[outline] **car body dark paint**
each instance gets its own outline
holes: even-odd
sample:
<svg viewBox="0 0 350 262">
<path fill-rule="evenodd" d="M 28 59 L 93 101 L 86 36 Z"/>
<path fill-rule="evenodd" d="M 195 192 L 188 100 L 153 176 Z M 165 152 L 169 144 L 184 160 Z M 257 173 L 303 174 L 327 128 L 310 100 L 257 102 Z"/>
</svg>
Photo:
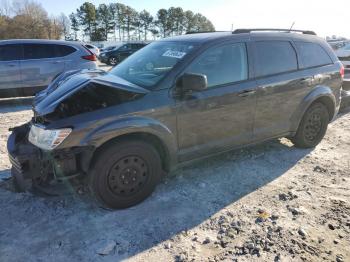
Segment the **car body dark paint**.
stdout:
<svg viewBox="0 0 350 262">
<path fill-rule="evenodd" d="M 116 88 L 144 94 L 132 101 L 94 111 L 52 121 L 46 125 L 46 129 L 73 127 L 73 132 L 54 151 L 76 148 L 94 147 L 92 152 L 114 139 L 131 134 L 148 134 L 160 140 L 166 151 L 170 170 L 182 163 L 221 152 L 278 137 L 294 135 L 304 113 L 310 105 L 318 99 L 329 99 L 331 119 L 336 115 L 339 108 L 342 79 L 340 73 L 341 64 L 328 46 L 322 40 L 313 36 L 284 33 L 255 33 L 234 35 L 230 33 L 209 33 L 174 37 L 160 41 L 180 41 L 199 43 L 200 47 L 188 55 L 180 62 L 151 90 L 147 90 L 105 73 L 93 71 L 70 75 L 72 86 L 65 88 L 60 86 L 53 93 L 38 99 L 34 108 L 36 115 L 44 115 L 52 112 L 60 100 L 83 87 L 87 81 L 99 81 Z M 194 93 L 181 99 L 174 95 L 175 81 L 198 55 L 211 47 L 225 43 L 234 43 L 241 42 L 246 43 L 248 53 L 249 79 L 241 82 L 224 85 Z M 299 41 L 317 42 L 325 49 L 333 61 L 331 65 L 289 72 L 256 79 L 255 74 L 253 50 L 255 41 L 268 40 Z M 12 158 L 16 158 L 20 144 L 12 144 L 7 147 Z M 79 160 L 87 166 L 93 156 L 93 152 L 81 156 Z M 15 130 L 9 139 L 17 135 Z M 249 95 L 243 93 L 248 91 Z"/>
</svg>

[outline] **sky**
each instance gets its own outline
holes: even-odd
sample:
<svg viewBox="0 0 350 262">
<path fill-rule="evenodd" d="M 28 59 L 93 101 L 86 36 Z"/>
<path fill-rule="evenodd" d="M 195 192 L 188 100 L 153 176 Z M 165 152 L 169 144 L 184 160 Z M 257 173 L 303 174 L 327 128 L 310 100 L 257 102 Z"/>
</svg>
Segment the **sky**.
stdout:
<svg viewBox="0 0 350 262">
<path fill-rule="evenodd" d="M 335 1 L 325 0 L 224 0 L 155 0 L 151 1 L 143 0 L 119 0 L 118 2 L 129 5 L 139 11 L 145 9 L 155 15 L 158 9 L 172 6 L 181 7 L 185 10 L 190 10 L 201 13 L 211 20 L 217 31 L 224 30 L 231 30 L 231 28 L 288 28 L 295 22 L 294 29 L 303 29 L 312 30 L 322 37 L 336 35 L 350 37 L 350 0 L 339 0 Z M 57 15 L 63 12 L 67 15 L 76 10 L 85 0 L 37 0 L 47 10 L 49 14 Z M 96 5 L 103 3 L 116 2 L 115 0 L 89 0 Z"/>
</svg>

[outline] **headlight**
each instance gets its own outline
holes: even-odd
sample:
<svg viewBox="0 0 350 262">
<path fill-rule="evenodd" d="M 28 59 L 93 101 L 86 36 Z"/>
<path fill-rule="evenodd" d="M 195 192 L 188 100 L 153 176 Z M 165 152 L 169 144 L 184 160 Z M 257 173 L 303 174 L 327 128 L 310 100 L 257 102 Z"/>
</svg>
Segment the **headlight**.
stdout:
<svg viewBox="0 0 350 262">
<path fill-rule="evenodd" d="M 51 130 L 45 129 L 41 127 L 34 125 L 32 125 L 30 130 L 29 137 L 29 142 L 38 147 L 45 150 L 51 150 L 55 148 L 64 141 L 65 138 L 71 133 L 72 129 L 68 128 Z"/>
</svg>

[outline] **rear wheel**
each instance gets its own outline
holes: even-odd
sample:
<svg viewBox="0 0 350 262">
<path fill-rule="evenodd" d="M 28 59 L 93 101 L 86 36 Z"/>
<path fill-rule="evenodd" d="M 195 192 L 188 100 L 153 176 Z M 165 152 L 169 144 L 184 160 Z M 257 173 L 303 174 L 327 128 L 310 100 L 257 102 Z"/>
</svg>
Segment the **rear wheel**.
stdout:
<svg viewBox="0 0 350 262">
<path fill-rule="evenodd" d="M 114 66 L 119 62 L 117 61 L 119 61 L 117 57 L 112 56 L 112 58 L 111 56 L 108 60 L 108 64 Z"/>
<path fill-rule="evenodd" d="M 159 155 L 155 148 L 151 145 L 142 141 L 122 141 L 124 142 L 114 143 L 99 152 L 93 164 L 89 177 L 89 185 L 90 189 L 98 201 L 106 207 L 115 209 L 120 208 L 126 208 L 138 204 L 150 195 L 160 180 L 161 176 L 161 160 Z"/>
<path fill-rule="evenodd" d="M 320 143 L 326 133 L 329 121 L 329 114 L 328 110 L 324 104 L 320 103 L 313 103 L 308 109 L 305 113 L 298 128 L 296 135 L 291 139 L 296 147 L 305 148 L 310 148 L 314 147 Z"/>
</svg>

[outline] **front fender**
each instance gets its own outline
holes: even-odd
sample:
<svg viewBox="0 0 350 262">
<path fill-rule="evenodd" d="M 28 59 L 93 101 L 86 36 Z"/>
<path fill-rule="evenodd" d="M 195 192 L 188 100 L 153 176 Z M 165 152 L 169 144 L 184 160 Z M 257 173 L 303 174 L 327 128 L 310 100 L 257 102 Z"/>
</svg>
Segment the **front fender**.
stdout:
<svg viewBox="0 0 350 262">
<path fill-rule="evenodd" d="M 328 104 L 332 106 L 332 112 L 334 112 L 334 115 L 330 117 L 333 119 L 336 114 L 336 113 L 339 108 L 336 97 L 334 96 L 333 92 L 330 87 L 324 86 L 317 86 L 308 93 L 301 102 L 295 111 L 292 115 L 291 122 L 291 130 L 295 133 L 298 128 L 301 120 L 303 116 L 306 111 L 314 101 L 318 100 L 316 99 L 325 98 L 331 103 Z"/>
<path fill-rule="evenodd" d="M 168 151 L 171 166 L 177 162 L 176 157 L 177 148 L 176 135 L 168 128 L 160 122 L 151 118 L 139 116 L 131 116 L 129 117 L 124 117 L 111 122 L 105 124 L 94 130 L 85 136 L 81 141 L 81 145 L 92 145 L 97 148 L 106 142 L 110 140 L 124 135 L 138 133 L 144 133 L 155 136 L 160 139 Z"/>
</svg>

